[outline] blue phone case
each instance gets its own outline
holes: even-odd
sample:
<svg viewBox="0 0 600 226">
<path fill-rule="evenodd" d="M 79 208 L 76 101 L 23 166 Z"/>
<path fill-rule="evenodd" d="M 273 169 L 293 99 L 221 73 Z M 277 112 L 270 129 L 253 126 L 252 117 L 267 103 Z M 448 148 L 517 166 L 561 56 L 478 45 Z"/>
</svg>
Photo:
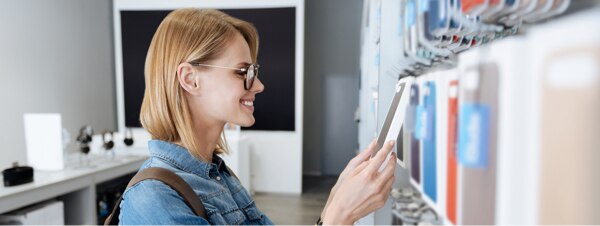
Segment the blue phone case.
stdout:
<svg viewBox="0 0 600 226">
<path fill-rule="evenodd" d="M 429 91 L 428 95 L 425 95 L 423 100 L 427 113 L 428 121 L 427 119 L 428 126 L 426 139 L 423 140 L 423 189 L 425 193 L 433 202 L 437 202 L 437 172 L 436 149 L 436 122 L 435 118 L 436 112 L 436 91 L 434 82 L 429 81 L 425 84 Z"/>
<path fill-rule="evenodd" d="M 429 0 L 429 5 L 427 27 L 428 33 L 432 34 L 439 33 L 439 30 L 446 29 L 449 23 L 449 18 L 447 5 L 445 5 L 445 0 Z"/>
<path fill-rule="evenodd" d="M 420 168 L 421 164 L 420 163 L 420 143 L 416 136 L 416 131 L 413 127 L 410 138 L 411 142 L 411 150 L 410 157 L 411 155 L 410 174 L 413 179 L 418 185 L 421 181 Z M 412 114 L 416 115 L 417 107 L 419 103 L 419 88 L 417 84 L 412 84 L 410 92 L 410 108 L 413 112 Z"/>
</svg>

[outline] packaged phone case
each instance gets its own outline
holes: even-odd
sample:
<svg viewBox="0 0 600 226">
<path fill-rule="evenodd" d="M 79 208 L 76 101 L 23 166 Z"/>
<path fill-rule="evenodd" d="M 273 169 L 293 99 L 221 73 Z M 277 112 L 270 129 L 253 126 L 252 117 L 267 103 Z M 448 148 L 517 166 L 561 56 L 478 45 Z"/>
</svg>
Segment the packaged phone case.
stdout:
<svg viewBox="0 0 600 226">
<path fill-rule="evenodd" d="M 496 64 L 481 61 L 479 53 L 480 49 L 465 53 L 459 58 L 460 78 L 458 136 L 458 146 L 457 159 L 459 163 L 459 172 L 461 180 L 459 187 L 458 206 L 462 207 L 458 211 L 458 224 L 495 224 L 496 178 L 496 156 L 497 140 L 498 96 L 499 70 Z"/>
<path fill-rule="evenodd" d="M 421 130 L 424 134 L 421 136 L 423 156 L 422 160 L 423 166 L 423 189 L 424 193 L 433 203 L 437 202 L 437 167 L 436 136 L 437 138 L 436 129 L 436 83 L 430 79 L 422 85 L 423 95 L 423 106 L 418 123 L 422 122 Z"/>
<path fill-rule="evenodd" d="M 600 10 L 596 8 L 578 13 L 533 29 L 529 41 L 534 54 L 532 58 L 533 73 L 541 87 L 539 94 L 540 105 L 539 118 L 539 145 L 536 151 L 539 161 L 539 188 L 537 200 L 538 218 L 537 224 L 597 224 L 600 220 L 600 193 L 600 183 L 596 172 L 600 172 L 600 166 L 597 162 L 600 157 L 599 147 L 600 121 L 600 45 Z M 550 40 L 546 37 L 557 37 Z"/>
<path fill-rule="evenodd" d="M 447 143 L 446 141 L 447 146 L 446 150 L 447 154 L 446 173 L 446 215 L 449 221 L 454 224 L 457 224 L 457 183 L 458 179 L 457 170 L 457 159 L 456 155 L 458 126 L 458 98 L 459 86 L 455 71 L 450 73 L 455 76 L 450 76 L 450 81 L 448 82 L 447 97 Z"/>
<path fill-rule="evenodd" d="M 410 94 L 409 111 L 412 112 L 408 115 L 413 115 L 414 119 L 414 124 L 410 137 L 410 162 L 410 166 L 411 182 L 415 187 L 419 188 L 421 185 L 421 143 L 417 137 L 416 125 L 416 121 L 418 120 L 417 114 L 417 110 L 420 105 L 420 85 L 423 78 L 416 78 L 415 83 L 411 87 Z"/>
</svg>

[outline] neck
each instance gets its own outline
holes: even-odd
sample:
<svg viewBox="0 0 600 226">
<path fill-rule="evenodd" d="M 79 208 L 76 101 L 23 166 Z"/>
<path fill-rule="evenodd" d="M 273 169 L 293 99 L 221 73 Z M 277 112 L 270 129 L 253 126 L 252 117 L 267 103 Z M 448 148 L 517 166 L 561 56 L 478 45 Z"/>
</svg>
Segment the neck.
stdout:
<svg viewBox="0 0 600 226">
<path fill-rule="evenodd" d="M 212 157 L 222 134 L 225 123 L 214 122 L 212 123 L 200 120 L 194 120 L 195 135 L 198 140 L 198 144 L 200 149 L 197 154 L 198 154 L 203 158 L 210 163 L 212 162 Z"/>
</svg>

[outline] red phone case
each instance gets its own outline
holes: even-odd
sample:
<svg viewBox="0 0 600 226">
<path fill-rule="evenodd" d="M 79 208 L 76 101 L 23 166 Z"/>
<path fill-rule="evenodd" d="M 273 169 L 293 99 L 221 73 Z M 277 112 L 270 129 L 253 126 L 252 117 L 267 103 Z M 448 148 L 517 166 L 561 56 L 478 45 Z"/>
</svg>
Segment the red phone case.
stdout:
<svg viewBox="0 0 600 226">
<path fill-rule="evenodd" d="M 477 6 L 485 3 L 485 1 L 483 0 L 465 0 L 461 1 L 461 9 L 463 13 L 468 14 L 471 10 Z"/>
<path fill-rule="evenodd" d="M 456 211 L 457 209 L 457 160 L 456 156 L 457 136 L 458 114 L 458 91 L 453 95 L 449 93 L 448 104 L 448 123 L 447 162 L 447 210 L 447 216 L 450 221 L 454 224 L 458 223 L 456 217 L 457 215 Z M 450 91 L 454 86 L 457 91 L 458 89 L 458 81 L 455 80 L 450 82 L 449 89 Z"/>
</svg>

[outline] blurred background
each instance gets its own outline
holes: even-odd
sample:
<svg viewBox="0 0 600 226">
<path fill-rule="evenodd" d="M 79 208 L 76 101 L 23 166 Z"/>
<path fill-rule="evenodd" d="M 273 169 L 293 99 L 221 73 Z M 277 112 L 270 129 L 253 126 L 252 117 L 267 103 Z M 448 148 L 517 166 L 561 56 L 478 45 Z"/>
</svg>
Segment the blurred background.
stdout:
<svg viewBox="0 0 600 226">
<path fill-rule="evenodd" d="M 0 224 L 101 224 L 130 179 L 147 157 L 148 134 L 140 126 L 138 118 L 144 88 L 143 69 L 146 52 L 152 36 L 161 20 L 173 9 L 185 7 L 215 8 L 256 25 L 260 36 L 259 64 L 265 92 L 258 95 L 255 103 L 257 124 L 249 128 L 234 127 L 225 131 L 232 153 L 224 158 L 263 211 L 277 224 L 314 224 L 323 209 L 331 188 L 350 159 L 382 134 L 394 134 L 398 164 L 394 188 L 385 207 L 359 220 L 356 224 L 599 224 L 600 182 L 598 171 L 600 123 L 597 116 L 600 110 L 600 2 L 592 0 L 255 0 L 248 1 L 222 0 L 139 1 L 132 0 L 0 0 L 0 126 L 0 167 L 3 171 L 4 187 L 0 187 Z M 90 135 L 90 142 L 78 139 Z"/>
</svg>

